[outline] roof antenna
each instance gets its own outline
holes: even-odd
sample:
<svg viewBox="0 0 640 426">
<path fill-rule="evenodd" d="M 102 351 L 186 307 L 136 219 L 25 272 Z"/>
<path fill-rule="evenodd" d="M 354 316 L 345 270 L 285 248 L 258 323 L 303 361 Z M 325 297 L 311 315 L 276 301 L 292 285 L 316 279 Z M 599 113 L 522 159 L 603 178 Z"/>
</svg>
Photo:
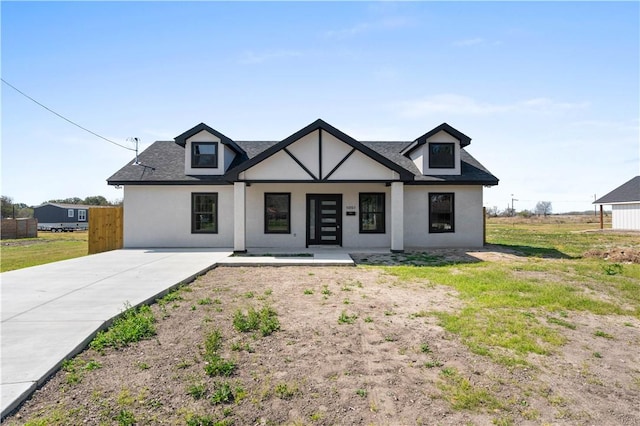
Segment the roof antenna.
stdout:
<svg viewBox="0 0 640 426">
<path fill-rule="evenodd" d="M 136 143 L 135 144 L 135 151 L 136 155 L 135 156 L 135 160 L 133 164 L 131 165 L 139 165 L 141 164 L 138 159 L 138 154 L 139 138 L 135 137 L 130 137 L 126 139 L 128 140 L 127 141 Z"/>
<path fill-rule="evenodd" d="M 127 141 L 135 143 L 135 151 L 136 155 L 135 156 L 135 161 L 131 164 L 137 166 L 141 166 L 145 168 L 148 168 L 155 171 L 155 167 L 148 166 L 143 164 L 140 162 L 138 157 L 139 145 L 140 139 L 136 137 L 131 137 L 127 138 Z"/>
</svg>

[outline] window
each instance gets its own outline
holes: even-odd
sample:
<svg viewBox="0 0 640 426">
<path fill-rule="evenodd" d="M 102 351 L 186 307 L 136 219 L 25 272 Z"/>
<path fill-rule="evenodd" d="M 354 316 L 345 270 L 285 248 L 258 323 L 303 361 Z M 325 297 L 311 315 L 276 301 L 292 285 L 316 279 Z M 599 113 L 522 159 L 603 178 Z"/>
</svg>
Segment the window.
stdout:
<svg viewBox="0 0 640 426">
<path fill-rule="evenodd" d="M 192 168 L 217 168 L 218 162 L 218 142 L 194 142 L 191 144 L 192 150 L 191 162 Z"/>
<path fill-rule="evenodd" d="M 192 233 L 217 233 L 218 231 L 217 209 L 218 193 L 192 193 Z"/>
<path fill-rule="evenodd" d="M 385 233 L 385 193 L 359 193 L 360 215 L 359 233 Z"/>
<path fill-rule="evenodd" d="M 290 193 L 265 193 L 265 233 L 277 233 L 290 234 Z"/>
<path fill-rule="evenodd" d="M 78 210 L 78 221 L 86 221 L 86 210 Z"/>
<path fill-rule="evenodd" d="M 438 168 L 455 168 L 454 159 L 454 143 L 429 143 L 429 168 L 437 169 Z"/>
<path fill-rule="evenodd" d="M 454 232 L 454 193 L 429 193 L 429 233 L 439 233 Z"/>
<path fill-rule="evenodd" d="M 68 216 L 69 218 L 73 218 L 74 216 L 74 209 L 68 209 Z"/>
</svg>

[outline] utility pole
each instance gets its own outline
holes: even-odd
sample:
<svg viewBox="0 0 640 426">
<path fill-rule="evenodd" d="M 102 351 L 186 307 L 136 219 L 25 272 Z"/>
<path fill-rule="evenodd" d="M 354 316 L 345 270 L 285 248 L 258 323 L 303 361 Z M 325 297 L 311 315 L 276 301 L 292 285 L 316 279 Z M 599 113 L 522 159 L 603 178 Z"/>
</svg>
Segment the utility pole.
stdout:
<svg viewBox="0 0 640 426">
<path fill-rule="evenodd" d="M 515 213 L 514 201 L 520 201 L 517 199 L 513 198 L 514 196 L 514 194 L 511 194 L 511 207 L 512 215 L 515 216 L 516 211 Z"/>
<path fill-rule="evenodd" d="M 594 204 L 594 211 L 594 216 L 597 217 L 597 205 Z M 594 194 L 594 202 L 595 204 L 596 198 L 597 200 L 596 194 Z"/>
</svg>

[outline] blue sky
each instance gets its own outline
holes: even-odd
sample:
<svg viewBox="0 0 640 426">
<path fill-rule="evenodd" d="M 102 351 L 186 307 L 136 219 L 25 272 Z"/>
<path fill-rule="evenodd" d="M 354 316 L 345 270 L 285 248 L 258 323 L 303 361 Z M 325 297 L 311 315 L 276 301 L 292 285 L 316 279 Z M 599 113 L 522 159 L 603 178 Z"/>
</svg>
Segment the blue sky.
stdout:
<svg viewBox="0 0 640 426">
<path fill-rule="evenodd" d="M 359 140 L 412 140 L 445 121 L 472 138 L 468 151 L 500 178 L 500 186 L 485 190 L 485 206 L 503 209 L 516 197 L 515 209 L 532 209 L 539 200 L 551 201 L 555 212 L 591 209 L 594 194 L 601 196 L 640 173 L 639 107 L 640 103 L 640 3 L 634 2 L 293 2 L 1 2 L 2 78 L 57 112 L 106 138 L 127 145 L 129 136 L 142 139 L 141 149 L 156 140 L 170 140 L 202 121 L 236 140 L 282 140 L 319 117 Z M 122 198 L 122 191 L 106 185 L 106 179 L 133 158 L 133 153 L 104 141 L 65 122 L 2 83 L 2 194 L 31 205 L 50 199 L 102 195 L 111 200 Z"/>
</svg>

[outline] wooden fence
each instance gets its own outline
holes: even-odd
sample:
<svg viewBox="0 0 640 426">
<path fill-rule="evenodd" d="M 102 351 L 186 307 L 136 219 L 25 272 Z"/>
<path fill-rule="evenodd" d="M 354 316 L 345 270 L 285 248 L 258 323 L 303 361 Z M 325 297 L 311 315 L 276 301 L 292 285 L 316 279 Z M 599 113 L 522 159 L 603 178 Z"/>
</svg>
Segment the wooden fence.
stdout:
<svg viewBox="0 0 640 426">
<path fill-rule="evenodd" d="M 37 237 L 37 219 L 31 218 L 21 218 L 17 219 L 2 219 L 1 224 L 1 239 L 35 238 Z"/>
<path fill-rule="evenodd" d="M 99 208 L 89 208 L 89 224 L 88 247 L 88 253 L 92 254 L 123 248 L 123 207 L 99 207 Z"/>
</svg>

